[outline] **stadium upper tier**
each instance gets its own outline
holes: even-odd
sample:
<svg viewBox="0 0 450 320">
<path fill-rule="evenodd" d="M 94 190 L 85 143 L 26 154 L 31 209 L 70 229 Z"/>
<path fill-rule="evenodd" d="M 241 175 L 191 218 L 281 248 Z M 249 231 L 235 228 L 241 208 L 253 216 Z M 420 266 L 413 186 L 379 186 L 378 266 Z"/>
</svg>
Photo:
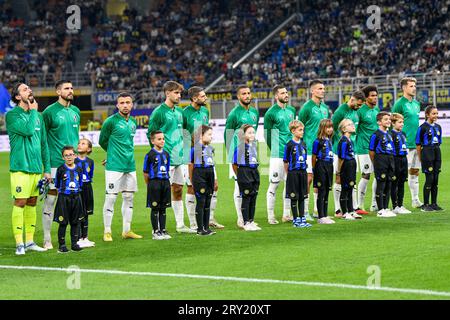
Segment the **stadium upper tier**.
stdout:
<svg viewBox="0 0 450 320">
<path fill-rule="evenodd" d="M 402 72 L 411 73 L 435 71 L 448 72 L 450 64 L 449 12 L 450 0 L 407 1 L 381 0 L 376 3 L 381 9 L 379 29 L 370 28 L 367 24 L 370 14 L 366 10 L 373 2 L 368 0 L 350 2 L 341 0 L 329 1 L 290 0 L 224 1 L 205 2 L 184 0 L 156 1 L 153 9 L 146 14 L 138 10 L 126 9 L 121 16 L 106 16 L 106 1 L 93 0 L 78 2 L 82 9 L 83 28 L 93 27 L 92 39 L 88 39 L 90 53 L 84 66 L 85 78 L 98 90 L 126 90 L 135 91 L 146 88 L 160 88 L 165 81 L 173 78 L 188 87 L 196 84 L 205 86 L 222 74 L 226 75 L 220 85 L 247 83 L 254 87 L 271 87 L 277 81 L 293 87 L 312 78 L 359 77 Z M 71 34 L 66 31 L 66 9 L 73 1 L 47 1 L 44 7 L 40 1 L 28 0 L 36 18 L 26 21 L 14 17 L 12 8 L 4 0 L 0 0 L 0 81 L 7 85 L 24 78 L 34 87 L 52 83 L 66 73 L 74 71 L 73 67 L 80 58 L 83 47 L 83 33 Z M 233 68 L 234 63 L 297 10 L 298 16 L 242 63 Z"/>
</svg>

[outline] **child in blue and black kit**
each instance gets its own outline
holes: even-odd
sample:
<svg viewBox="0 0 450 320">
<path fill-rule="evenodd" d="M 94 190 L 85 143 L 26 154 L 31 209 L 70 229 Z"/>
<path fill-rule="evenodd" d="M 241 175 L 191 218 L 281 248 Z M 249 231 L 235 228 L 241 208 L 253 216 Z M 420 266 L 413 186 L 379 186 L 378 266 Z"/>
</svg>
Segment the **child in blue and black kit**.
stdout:
<svg viewBox="0 0 450 320">
<path fill-rule="evenodd" d="M 328 202 L 329 192 L 331 189 L 333 182 L 333 162 L 334 158 L 331 139 L 333 135 L 333 122 L 329 119 L 321 119 L 318 132 L 318 137 L 313 144 L 311 165 L 312 164 L 314 176 L 314 188 L 318 188 L 317 207 L 319 216 L 318 223 L 321 224 L 334 224 L 335 222 L 328 217 Z"/>
<path fill-rule="evenodd" d="M 391 125 L 391 115 L 387 112 L 383 111 L 377 114 L 377 121 L 379 128 L 371 137 L 369 147 L 369 154 L 373 164 L 375 176 L 377 182 L 376 193 L 376 201 L 379 210 L 377 216 L 380 217 L 395 217 L 396 215 L 393 211 L 389 209 L 389 202 L 391 194 L 391 183 L 396 180 L 395 172 L 394 151 L 394 144 L 391 136 L 388 131 Z"/>
<path fill-rule="evenodd" d="M 408 151 L 406 141 L 406 134 L 402 131 L 404 124 L 404 116 L 398 113 L 393 113 L 391 116 L 392 127 L 391 134 L 394 145 L 395 179 L 392 183 L 391 192 L 391 196 L 394 212 L 397 214 L 408 214 L 412 212 L 403 206 L 404 194 L 404 185 L 408 177 L 408 164 L 407 157 Z"/>
<path fill-rule="evenodd" d="M 438 180 L 442 162 L 440 146 L 442 142 L 442 129 L 440 125 L 436 123 L 438 116 L 438 109 L 432 105 L 425 108 L 425 117 L 426 121 L 419 127 L 416 137 L 416 146 L 418 157 L 421 162 L 422 172 L 425 173 L 426 179 L 423 190 L 424 198 L 424 204 L 421 209 L 421 211 L 426 212 L 439 211 L 444 210 L 437 204 L 438 186 Z M 430 192 L 431 194 L 431 205 L 430 202 Z"/>
<path fill-rule="evenodd" d="M 74 161 L 76 157 L 73 146 L 65 146 L 62 150 L 62 156 L 66 163 L 57 168 L 55 180 L 55 186 L 58 191 L 58 196 L 55 208 L 54 222 L 59 223 L 58 233 L 59 253 L 66 253 L 69 251 L 66 246 L 65 237 L 67 226 L 69 223 L 71 227 L 70 233 L 71 235 L 71 249 L 74 251 L 79 251 L 83 249 L 77 243 L 79 239 L 80 221 L 84 216 L 84 210 L 80 194 L 82 190 L 83 180 L 81 168 L 75 165 Z"/>
<path fill-rule="evenodd" d="M 155 131 L 150 133 L 150 139 L 153 147 L 145 156 L 143 169 L 144 179 L 147 185 L 147 207 L 151 209 L 151 222 L 153 230 L 152 237 L 153 240 L 166 240 L 171 239 L 171 237 L 166 230 L 166 209 L 171 206 L 171 190 L 169 178 L 170 166 L 170 156 L 163 148 L 165 143 L 164 134 L 162 131 Z"/>
<path fill-rule="evenodd" d="M 79 140 L 78 148 L 78 156 L 75 160 L 75 164 L 82 170 L 83 176 L 83 182 L 81 194 L 81 198 L 83 203 L 84 211 L 84 216 L 80 223 L 80 238 L 78 243 L 81 248 L 94 247 L 96 243 L 91 241 L 88 238 L 88 223 L 89 215 L 93 215 L 94 204 L 94 200 L 92 184 L 94 172 L 94 161 L 87 156 L 92 153 L 92 142 L 85 138 Z"/>
<path fill-rule="evenodd" d="M 283 160 L 285 165 L 285 169 L 287 177 L 286 182 L 286 194 L 285 196 L 291 200 L 291 208 L 293 216 L 293 226 L 299 228 L 305 228 L 313 226 L 306 222 L 304 215 L 305 208 L 304 203 L 305 198 L 308 197 L 307 184 L 307 152 L 306 145 L 303 140 L 304 130 L 304 126 L 302 122 L 297 120 L 292 120 L 289 125 L 289 129 L 293 135 L 293 139 L 288 142 L 285 147 Z"/>
<path fill-rule="evenodd" d="M 336 174 L 336 183 L 341 184 L 342 188 L 340 198 L 340 204 L 344 220 L 350 220 L 361 219 L 362 217 L 355 212 L 353 206 L 353 190 L 356 180 L 356 163 L 353 143 L 350 138 L 355 131 L 355 126 L 352 120 L 348 119 L 343 119 L 339 125 L 339 130 L 341 131 L 342 135 L 338 145 L 338 168 Z"/>
<path fill-rule="evenodd" d="M 196 199 L 196 207 L 195 209 L 197 225 L 197 235 L 202 236 L 207 236 L 215 234 L 209 227 L 211 201 L 214 190 L 215 175 L 214 172 L 214 162 L 213 158 L 214 150 L 212 146 L 210 145 L 212 141 L 212 128 L 206 125 L 201 125 L 195 135 L 194 139 L 196 142 L 191 149 L 191 154 L 189 168 L 189 175 L 194 191 Z"/>
<path fill-rule="evenodd" d="M 241 209 L 244 222 L 243 230 L 247 231 L 258 231 L 262 229 L 254 222 L 256 207 L 256 201 L 259 189 L 260 181 L 260 177 L 258 169 L 257 152 L 255 141 L 255 129 L 249 124 L 245 124 L 240 128 L 239 135 L 240 141 L 241 141 L 234 151 L 233 162 L 233 167 L 237 180 L 242 201 Z"/>
</svg>

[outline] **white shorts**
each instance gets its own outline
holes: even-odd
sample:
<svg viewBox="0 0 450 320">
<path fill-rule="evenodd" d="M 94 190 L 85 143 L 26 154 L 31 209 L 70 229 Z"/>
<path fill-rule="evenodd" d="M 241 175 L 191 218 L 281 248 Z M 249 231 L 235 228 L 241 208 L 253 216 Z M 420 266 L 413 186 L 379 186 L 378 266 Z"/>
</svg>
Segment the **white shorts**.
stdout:
<svg viewBox="0 0 450 320">
<path fill-rule="evenodd" d="M 54 183 L 55 183 L 56 177 L 57 168 L 51 168 L 51 176 L 53 180 L 53 182 L 49 184 L 49 189 L 52 190 L 56 189 L 56 187 Z"/>
<path fill-rule="evenodd" d="M 306 163 L 307 165 L 307 170 L 306 170 L 308 174 L 312 174 L 313 173 L 312 162 L 312 156 L 313 155 L 309 156 L 308 155 Z"/>
<path fill-rule="evenodd" d="M 408 163 L 408 169 L 419 169 L 421 168 L 421 164 L 418 157 L 416 149 L 408 149 L 407 159 Z"/>
<path fill-rule="evenodd" d="M 190 180 L 189 173 L 189 166 L 185 164 L 186 165 L 182 165 L 183 169 L 182 168 L 183 172 L 184 178 L 186 185 L 190 187 L 191 185 L 192 187 L 192 184 Z M 169 175 L 172 177 L 172 174 Z M 172 166 L 171 169 L 172 171 Z M 178 182 L 177 183 L 178 185 Z"/>
<path fill-rule="evenodd" d="M 180 165 L 176 166 L 170 166 L 170 185 L 175 184 L 183 186 L 186 182 L 185 175 L 188 171 L 187 170 L 186 165 Z"/>
<path fill-rule="evenodd" d="M 124 191 L 133 192 L 137 192 L 138 190 L 136 172 L 124 173 L 123 172 L 109 171 L 105 170 L 106 192 L 108 194 L 117 194 Z"/>
<path fill-rule="evenodd" d="M 286 179 L 286 175 L 284 166 L 284 162 L 282 158 L 270 158 L 269 177 L 269 181 L 273 183 L 278 183 L 281 181 L 285 181 Z"/>
<path fill-rule="evenodd" d="M 358 170 L 363 174 L 370 174 L 374 172 L 373 164 L 368 153 L 363 155 L 357 155 Z"/>
</svg>

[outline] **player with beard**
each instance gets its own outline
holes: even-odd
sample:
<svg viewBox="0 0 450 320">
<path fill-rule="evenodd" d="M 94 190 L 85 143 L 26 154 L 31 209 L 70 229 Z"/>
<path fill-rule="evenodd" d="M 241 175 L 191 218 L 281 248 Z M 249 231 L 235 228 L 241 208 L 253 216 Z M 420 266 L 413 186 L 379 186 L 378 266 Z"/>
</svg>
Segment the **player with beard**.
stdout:
<svg viewBox="0 0 450 320">
<path fill-rule="evenodd" d="M 133 204 L 134 194 L 138 189 L 137 185 L 136 170 L 134 154 L 134 137 L 136 133 L 137 124 L 135 119 L 130 116 L 133 105 L 133 100 L 129 93 L 123 92 L 118 95 L 117 104 L 118 112 L 106 119 L 102 127 L 99 139 L 99 144 L 107 153 L 105 177 L 106 185 L 106 192 L 105 201 L 103 209 L 104 225 L 104 235 L 103 240 L 108 242 L 112 241 L 112 234 L 111 227 L 114 210 L 114 206 L 119 192 L 121 192 L 123 200 L 122 205 L 123 228 L 122 233 L 122 239 L 141 239 L 142 236 L 135 234 L 131 229 L 131 225 L 133 213 Z"/>
<path fill-rule="evenodd" d="M 359 208 L 364 209 L 364 201 L 367 188 L 370 178 L 370 174 L 374 172 L 374 167 L 369 155 L 369 147 L 372 134 L 378 130 L 377 115 L 380 111 L 379 107 L 377 106 L 378 102 L 378 90 L 376 86 L 372 85 L 369 85 L 361 89 L 365 95 L 366 99 L 365 102 L 358 111 L 359 123 L 356 133 L 356 137 L 355 152 L 361 174 L 361 178 L 358 185 L 358 202 Z M 377 182 L 375 178 L 372 185 L 372 202 L 371 211 L 377 211 L 376 206 L 376 195 L 375 193 Z"/>
<path fill-rule="evenodd" d="M 363 92 L 358 90 L 353 93 L 348 102 L 341 105 L 336 109 L 332 117 L 333 126 L 334 130 L 333 141 L 334 165 L 334 172 L 338 173 L 338 155 L 337 153 L 338 145 L 342 135 L 339 130 L 339 126 L 342 120 L 349 119 L 353 121 L 356 130 L 358 129 L 359 121 L 358 111 L 365 101 L 365 96 Z M 340 209 L 340 199 L 341 189 L 340 176 L 336 175 L 336 182 L 333 188 L 335 207 L 335 215 L 341 218 L 343 214 Z M 353 208 L 356 208 L 356 213 L 361 214 L 368 214 L 368 212 L 359 208 L 358 207 L 356 186 L 353 190 Z M 356 135 L 352 134 L 350 138 L 354 145 L 356 142 Z"/>
<path fill-rule="evenodd" d="M 419 171 L 421 167 L 421 164 L 417 154 L 415 143 L 415 139 L 419 126 L 420 103 L 414 98 L 416 95 L 416 79 L 411 77 L 405 77 L 400 82 L 403 92 L 403 96 L 395 102 L 392 112 L 401 114 L 404 118 L 404 127 L 403 131 L 406 135 L 408 152 L 407 156 L 409 173 L 408 178 L 408 184 L 410 188 L 413 208 L 420 208 L 423 204 L 419 199 Z"/>
<path fill-rule="evenodd" d="M 13 233 L 16 241 L 16 255 L 24 255 L 26 251 L 45 251 L 47 250 L 36 245 L 33 239 L 35 231 L 36 221 L 36 207 L 38 192 L 38 183 L 41 179 L 43 168 L 45 177 L 50 180 L 50 162 L 46 137 L 46 132 L 42 115 L 38 113 L 38 105 L 34 98 L 31 88 L 27 85 L 23 83 L 18 83 L 12 90 L 12 99 L 16 106 L 6 114 L 6 128 L 8 132 L 11 150 L 10 155 L 10 168 L 11 190 L 14 201 L 12 216 Z M 24 230 L 25 228 L 26 242 L 24 246 L 23 237 Z"/>
<path fill-rule="evenodd" d="M 203 88 L 195 86 L 188 89 L 188 95 L 191 101 L 190 105 L 184 108 L 183 113 L 183 129 L 186 130 L 185 134 L 189 133 L 189 141 L 199 127 L 203 125 L 209 126 L 209 112 L 206 107 L 207 96 Z M 185 177 L 187 184 L 187 191 L 185 201 L 187 211 L 190 222 L 191 229 L 197 229 L 195 215 L 195 196 L 192 184 L 187 173 L 187 165 L 185 165 Z M 217 192 L 218 190 L 217 175 L 216 176 L 214 190 L 211 201 L 210 210 L 210 217 L 209 226 L 219 229 L 223 229 L 225 227 L 218 223 L 214 217 L 214 213 L 217 203 Z"/>
<path fill-rule="evenodd" d="M 80 110 L 72 104 L 74 97 L 74 91 L 72 83 L 67 80 L 60 80 L 55 85 L 56 92 L 58 96 L 58 100 L 53 104 L 48 106 L 42 114 L 46 129 L 51 168 L 51 179 L 55 180 L 57 168 L 64 163 L 61 153 L 64 146 L 77 146 L 79 141 L 80 119 Z M 51 227 L 54 215 L 54 208 L 57 196 L 57 191 L 53 181 L 50 183 L 50 189 L 45 199 L 43 207 L 43 214 L 42 219 L 44 234 L 44 248 L 49 249 L 53 249 L 51 238 Z"/>
<path fill-rule="evenodd" d="M 241 207 L 242 205 L 242 199 L 237 179 L 232 167 L 234 151 L 239 142 L 238 136 L 239 130 L 244 124 L 252 125 L 256 132 L 258 126 L 259 114 L 255 107 L 251 106 L 252 96 L 250 88 L 245 85 L 237 87 L 237 94 L 238 104 L 232 109 L 227 118 L 226 121 L 224 136 L 225 145 L 228 152 L 228 160 L 230 164 L 230 179 L 232 178 L 235 180 L 234 201 L 238 217 L 237 226 L 243 229 L 244 224 Z"/>
<path fill-rule="evenodd" d="M 286 88 L 281 85 L 276 85 L 273 89 L 274 98 L 276 102 L 265 114 L 264 119 L 264 130 L 266 143 L 271 151 L 270 159 L 269 178 L 269 185 L 267 193 L 267 206 L 268 220 L 269 224 L 279 224 L 275 217 L 274 209 L 275 205 L 276 191 L 281 181 L 286 181 L 286 173 L 283 160 L 284 156 L 284 151 L 286 144 L 292 139 L 292 134 L 289 129 L 289 123 L 294 120 L 296 111 L 294 107 L 288 105 L 289 99 L 289 94 Z M 282 221 L 285 222 L 292 221 L 290 214 L 291 208 L 290 199 L 283 196 L 284 202 L 284 206 Z M 283 191 L 284 196 L 286 193 L 286 185 Z"/>
</svg>

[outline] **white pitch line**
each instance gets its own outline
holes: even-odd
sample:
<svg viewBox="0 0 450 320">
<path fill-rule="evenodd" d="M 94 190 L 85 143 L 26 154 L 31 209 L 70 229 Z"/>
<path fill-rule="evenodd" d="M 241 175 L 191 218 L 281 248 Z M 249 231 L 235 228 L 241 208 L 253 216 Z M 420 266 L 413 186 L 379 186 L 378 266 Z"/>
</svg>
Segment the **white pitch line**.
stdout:
<svg viewBox="0 0 450 320">
<path fill-rule="evenodd" d="M 43 271 L 75 272 L 86 273 L 92 273 L 118 275 L 144 276 L 157 277 L 166 277 L 183 278 L 200 279 L 226 281 L 260 283 L 283 284 L 318 287 L 326 287 L 372 291 L 394 292 L 411 294 L 437 296 L 450 297 L 450 292 L 403 288 L 383 287 L 371 287 L 359 285 L 332 283 L 313 282 L 282 280 L 268 279 L 246 278 L 236 277 L 216 276 L 185 274 L 164 273 L 144 272 L 140 272 L 113 270 L 91 269 L 58 268 L 54 267 L 24 266 L 0 265 L 0 269 L 26 270 Z"/>
</svg>

